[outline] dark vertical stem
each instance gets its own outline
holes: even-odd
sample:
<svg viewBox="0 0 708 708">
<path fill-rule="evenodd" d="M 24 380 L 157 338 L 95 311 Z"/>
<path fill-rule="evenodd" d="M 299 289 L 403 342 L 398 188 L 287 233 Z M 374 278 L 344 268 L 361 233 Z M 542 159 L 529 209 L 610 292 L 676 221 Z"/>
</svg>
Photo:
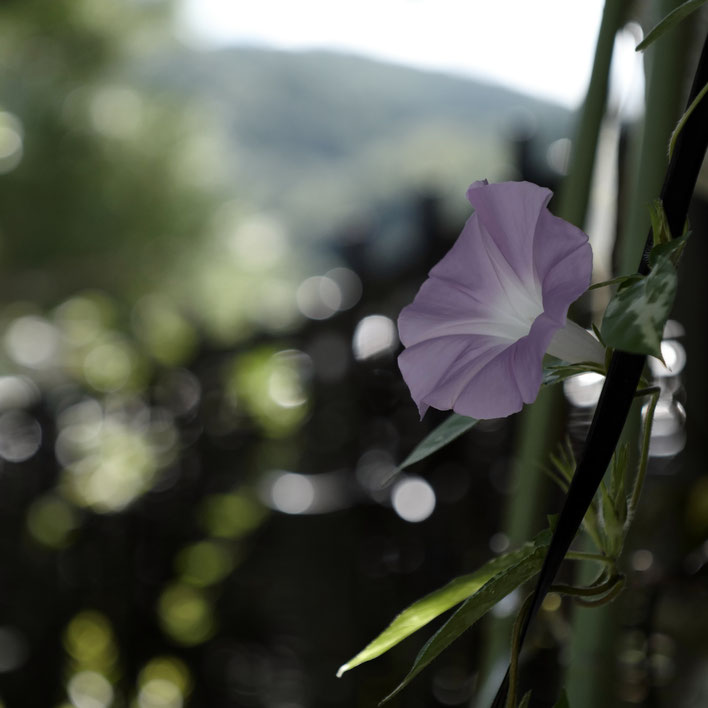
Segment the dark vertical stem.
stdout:
<svg viewBox="0 0 708 708">
<path fill-rule="evenodd" d="M 615 38 L 626 16 L 627 4 L 622 0 L 606 0 L 597 42 L 589 86 L 573 141 L 571 161 L 571 170 L 564 181 L 560 194 L 557 215 L 582 228 L 586 218 L 600 130 L 605 111 L 609 80 L 609 74 Z"/>
</svg>

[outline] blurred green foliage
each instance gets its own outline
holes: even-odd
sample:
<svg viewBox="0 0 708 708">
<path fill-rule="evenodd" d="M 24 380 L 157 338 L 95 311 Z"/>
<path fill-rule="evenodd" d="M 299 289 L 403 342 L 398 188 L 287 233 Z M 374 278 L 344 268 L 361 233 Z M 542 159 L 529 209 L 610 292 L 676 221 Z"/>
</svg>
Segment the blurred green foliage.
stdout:
<svg viewBox="0 0 708 708">
<path fill-rule="evenodd" d="M 14 117 L 21 142 L 21 158 L 16 167 L 0 175 L 0 295 L 51 302 L 83 286 L 100 286 L 123 291 L 156 279 L 185 242 L 192 246 L 201 238 L 212 195 L 194 181 L 184 158 L 196 127 L 181 103 L 168 96 L 146 92 L 127 80 L 121 69 L 126 59 L 142 48 L 160 46 L 159 28 L 164 26 L 167 3 L 49 3 L 33 0 L 0 5 L 0 109 Z"/>
</svg>

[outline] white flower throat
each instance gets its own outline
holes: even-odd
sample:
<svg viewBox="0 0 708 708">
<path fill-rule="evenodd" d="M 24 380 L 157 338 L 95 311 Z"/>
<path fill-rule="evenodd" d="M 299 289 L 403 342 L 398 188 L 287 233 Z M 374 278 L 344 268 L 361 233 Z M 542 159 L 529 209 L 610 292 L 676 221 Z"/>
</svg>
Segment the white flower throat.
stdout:
<svg viewBox="0 0 708 708">
<path fill-rule="evenodd" d="M 544 311 L 541 286 L 534 277 L 529 283 L 522 283 L 519 279 L 507 277 L 504 280 L 504 301 L 499 303 L 496 309 L 499 316 L 499 335 L 512 341 L 516 341 L 529 334 L 534 321 Z M 547 353 L 569 363 L 575 363 L 591 361 L 602 364 L 605 358 L 605 350 L 598 340 L 586 330 L 568 318 L 564 327 L 556 331 L 547 349 Z"/>
</svg>

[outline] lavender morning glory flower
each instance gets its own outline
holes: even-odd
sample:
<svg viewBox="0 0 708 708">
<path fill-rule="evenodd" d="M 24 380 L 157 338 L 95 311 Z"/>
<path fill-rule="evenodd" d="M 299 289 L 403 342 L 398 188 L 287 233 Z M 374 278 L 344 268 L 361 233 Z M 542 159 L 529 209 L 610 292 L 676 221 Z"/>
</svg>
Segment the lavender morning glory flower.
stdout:
<svg viewBox="0 0 708 708">
<path fill-rule="evenodd" d="M 553 192 L 525 181 L 488 184 L 486 180 L 472 183 L 466 195 L 475 210 L 452 248 L 432 270 L 411 304 L 402 310 L 397 324 L 404 349 L 397 362 L 422 417 L 429 407 L 477 418 L 507 417 L 535 399 L 541 385 L 543 355 L 547 352 L 568 362 L 604 361 L 604 349 L 596 339 L 566 317 L 569 305 L 589 288 L 593 257 L 587 236 L 575 226 L 551 214 L 546 207 Z"/>
</svg>

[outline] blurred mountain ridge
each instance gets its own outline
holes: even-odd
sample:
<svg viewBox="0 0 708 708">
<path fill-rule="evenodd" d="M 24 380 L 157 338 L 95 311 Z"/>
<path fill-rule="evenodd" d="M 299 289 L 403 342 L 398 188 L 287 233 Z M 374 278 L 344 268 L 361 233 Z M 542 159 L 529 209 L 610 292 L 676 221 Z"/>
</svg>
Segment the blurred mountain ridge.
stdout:
<svg viewBox="0 0 708 708">
<path fill-rule="evenodd" d="M 183 280 L 183 274 L 226 261 L 219 248 L 237 252 L 233 233 L 249 222 L 272 224 L 296 250 L 304 271 L 327 266 L 327 251 L 349 243 L 366 243 L 368 263 L 395 263 L 415 252 L 422 197 L 439 199 L 444 220 L 454 226 L 469 215 L 464 189 L 475 179 L 513 179 L 517 159 L 503 126 L 535 124 L 544 137 L 537 141 L 542 152 L 550 141 L 567 133 L 568 110 L 489 84 L 333 52 L 290 52 L 242 47 L 199 52 L 177 43 L 171 35 L 136 35 L 137 17 L 114 6 L 95 16 L 87 5 L 71 5 L 48 17 L 38 2 L 11 5 L 2 10 L 0 134 L 8 144 L 0 165 L 0 251 L 2 255 L 0 299 L 39 302 L 49 306 L 81 289 L 96 288 L 131 299 Z M 237 255 L 242 277 L 250 268 L 248 259 Z"/>
<path fill-rule="evenodd" d="M 136 67 L 141 79 L 156 88 L 169 88 L 197 99 L 205 110 L 219 115 L 227 137 L 230 180 L 256 204 L 282 214 L 296 235 L 323 236 L 335 221 L 362 217 L 362 205 L 376 205 L 407 189 L 432 189 L 466 210 L 463 194 L 467 185 L 475 179 L 508 177 L 512 170 L 507 131 L 534 125 L 549 141 L 566 134 L 571 114 L 566 108 L 492 84 L 457 76 L 426 71 L 353 55 L 324 51 L 284 51 L 242 47 L 199 52 L 184 49 L 165 52 Z"/>
</svg>

